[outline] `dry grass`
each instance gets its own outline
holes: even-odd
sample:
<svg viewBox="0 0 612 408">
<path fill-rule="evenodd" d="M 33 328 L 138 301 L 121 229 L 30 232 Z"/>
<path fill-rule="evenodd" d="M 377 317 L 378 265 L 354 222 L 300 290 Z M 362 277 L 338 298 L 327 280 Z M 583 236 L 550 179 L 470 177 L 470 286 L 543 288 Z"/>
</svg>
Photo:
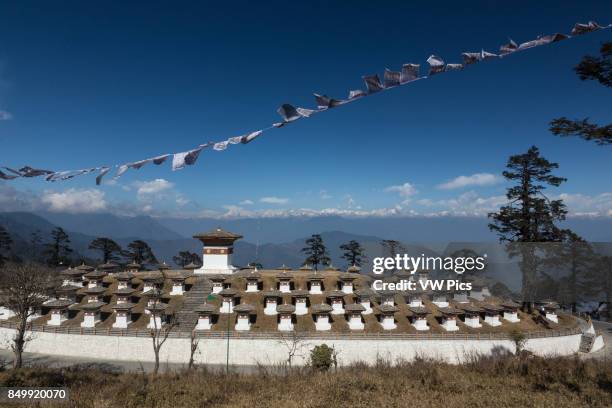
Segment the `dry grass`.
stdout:
<svg viewBox="0 0 612 408">
<path fill-rule="evenodd" d="M 59 407 L 173 407 L 341 407 L 399 407 L 408 406 L 453 408 L 458 407 L 608 407 L 612 398 L 612 366 L 603 362 L 583 361 L 576 358 L 560 358 L 550 359 L 503 356 L 494 358 L 476 358 L 466 365 L 454 366 L 432 361 L 417 360 L 411 363 L 400 363 L 392 365 L 382 361 L 373 367 L 358 365 L 325 373 L 302 369 L 268 371 L 262 368 L 257 374 L 222 374 L 209 372 L 203 369 L 168 373 L 156 377 L 139 373 L 126 374 L 107 372 L 94 368 L 71 368 L 56 370 L 42 368 L 0 372 L 0 386 L 68 386 L 72 395 L 70 403 L 55 404 Z"/>
</svg>

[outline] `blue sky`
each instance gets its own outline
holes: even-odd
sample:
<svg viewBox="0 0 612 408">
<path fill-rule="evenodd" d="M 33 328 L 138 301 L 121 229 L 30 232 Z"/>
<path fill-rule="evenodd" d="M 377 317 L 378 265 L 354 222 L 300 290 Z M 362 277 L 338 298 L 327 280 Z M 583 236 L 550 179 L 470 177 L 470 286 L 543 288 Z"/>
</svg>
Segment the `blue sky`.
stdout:
<svg viewBox="0 0 612 408">
<path fill-rule="evenodd" d="M 593 20 L 606 24 L 612 22 L 612 4 L 605 2 L 517 2 L 510 4 L 495 2 L 443 2 L 411 5 L 407 2 L 354 2 L 260 3 L 146 2 L 62 2 L 56 3 L 16 2 L 0 4 L 0 110 L 10 113 L 11 119 L 0 121 L 0 164 L 12 167 L 26 165 L 62 170 L 134 161 L 161 154 L 186 150 L 209 140 L 220 140 L 267 126 L 279 119 L 275 109 L 282 103 L 313 107 L 313 91 L 343 98 L 350 89 L 364 88 L 360 76 L 400 68 L 403 62 L 423 63 L 433 53 L 450 62 L 460 62 L 461 51 L 495 50 L 510 37 L 520 43 L 556 31 L 568 33 L 575 22 Z M 601 43 L 612 39 L 611 29 L 441 75 L 401 87 L 265 134 L 255 142 L 221 152 L 203 151 L 196 166 L 172 173 L 168 165 L 128 172 L 116 182 L 96 187 L 92 175 L 57 184 L 34 179 L 0 184 L 0 209 L 30 208 L 63 211 L 104 211 L 176 215 L 262 215 L 325 211 L 352 214 L 481 214 L 502 204 L 505 183 L 498 178 L 509 155 L 523 152 L 535 143 L 546 158 L 560 163 L 559 174 L 570 180 L 550 195 L 564 195 L 573 213 L 612 215 L 611 150 L 581 140 L 552 137 L 547 129 L 549 120 L 562 115 L 611 123 L 610 90 L 592 82 L 580 81 L 571 68 L 586 54 L 596 54 Z M 443 189 L 441 185 L 464 175 Z"/>
</svg>

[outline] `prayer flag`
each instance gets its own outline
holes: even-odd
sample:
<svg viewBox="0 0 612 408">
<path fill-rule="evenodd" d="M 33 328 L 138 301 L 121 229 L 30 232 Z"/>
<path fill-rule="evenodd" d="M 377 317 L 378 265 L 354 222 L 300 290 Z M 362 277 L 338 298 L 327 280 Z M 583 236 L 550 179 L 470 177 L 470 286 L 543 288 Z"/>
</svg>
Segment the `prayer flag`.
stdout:
<svg viewBox="0 0 612 408">
<path fill-rule="evenodd" d="M 369 75 L 363 76 L 363 79 L 367 88 L 368 93 L 371 94 L 383 90 L 384 88 L 380 81 L 380 80 L 377 74 L 373 74 L 375 75 Z"/>
<path fill-rule="evenodd" d="M 400 79 L 400 83 L 402 84 L 413 81 L 419 78 L 420 64 L 406 63 L 408 64 L 403 64 Z"/>
<path fill-rule="evenodd" d="M 431 55 L 427 60 L 427 62 L 430 66 L 429 76 L 430 75 L 431 76 L 444 71 L 444 66 L 445 64 L 441 57 L 435 55 Z"/>
<path fill-rule="evenodd" d="M 384 79 L 384 86 L 385 88 L 389 88 L 394 87 L 400 85 L 401 72 L 391 71 L 385 68 Z"/>
</svg>

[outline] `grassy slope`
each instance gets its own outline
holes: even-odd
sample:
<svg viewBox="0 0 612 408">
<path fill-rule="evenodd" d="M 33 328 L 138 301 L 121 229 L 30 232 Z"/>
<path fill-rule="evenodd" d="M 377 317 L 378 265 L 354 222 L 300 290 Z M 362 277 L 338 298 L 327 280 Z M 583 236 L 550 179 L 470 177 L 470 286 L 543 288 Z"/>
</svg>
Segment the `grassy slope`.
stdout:
<svg viewBox="0 0 612 408">
<path fill-rule="evenodd" d="M 201 370 L 163 374 L 157 377 L 140 374 L 114 374 L 93 369 L 25 369 L 0 373 L 0 386 L 69 386 L 73 397 L 69 404 L 45 405 L 63 407 L 193 407 L 357 407 L 399 407 L 408 406 L 453 408 L 458 407 L 607 407 L 612 399 L 612 365 L 608 363 L 580 360 L 576 358 L 554 359 L 502 357 L 476 360 L 464 366 L 453 366 L 435 362 L 419 361 L 392 366 L 382 363 L 375 367 L 355 366 L 335 372 L 315 372 L 308 369 L 290 371 L 282 376 L 263 371 L 256 374 L 217 374 Z"/>
</svg>

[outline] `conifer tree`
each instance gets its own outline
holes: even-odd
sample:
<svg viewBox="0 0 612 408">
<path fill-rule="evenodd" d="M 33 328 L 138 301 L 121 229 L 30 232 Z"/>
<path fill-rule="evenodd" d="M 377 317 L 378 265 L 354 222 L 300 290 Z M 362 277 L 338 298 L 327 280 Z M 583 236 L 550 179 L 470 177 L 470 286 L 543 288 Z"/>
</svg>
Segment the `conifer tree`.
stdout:
<svg viewBox="0 0 612 408">
<path fill-rule="evenodd" d="M 103 237 L 98 237 L 91 241 L 87 249 L 93 250 L 100 251 L 102 255 L 102 262 L 107 263 L 113 261 L 118 261 L 122 252 L 122 247 L 113 240 L 109 238 Z"/>
<path fill-rule="evenodd" d="M 191 263 L 197 264 L 201 265 L 201 259 L 199 255 L 190 251 L 184 250 L 185 251 L 180 251 L 177 255 L 173 257 L 173 261 L 179 266 L 183 268 L 187 265 Z"/>
<path fill-rule="evenodd" d="M 318 270 L 318 265 L 321 264 L 325 265 L 330 263 L 331 259 L 329 258 L 327 250 L 323 242 L 321 235 L 317 234 L 313 234 L 310 238 L 306 240 L 306 246 L 301 251 L 307 255 L 307 257 L 304 262 L 304 264 L 311 264 L 314 270 Z"/>
<path fill-rule="evenodd" d="M 509 203 L 501 207 L 499 212 L 487 214 L 493 220 L 489 225 L 490 230 L 496 232 L 501 242 L 507 242 L 513 244 L 509 246 L 511 256 L 521 255 L 520 267 L 522 274 L 522 287 L 523 305 L 527 310 L 531 311 L 535 297 L 536 280 L 538 267 L 537 244 L 547 242 L 561 242 L 566 238 L 569 231 L 560 228 L 557 224 L 565 219 L 567 212 L 566 208 L 562 200 L 550 200 L 543 193 L 548 186 L 557 187 L 567 180 L 552 174 L 553 170 L 558 168 L 558 164 L 549 161 L 541 156 L 537 147 L 533 146 L 526 153 L 511 156 L 506 164 L 507 170 L 502 173 L 505 179 L 514 184 L 507 191 L 506 196 Z"/>
<path fill-rule="evenodd" d="M 347 243 L 340 246 L 340 249 L 344 251 L 342 258 L 347 261 L 349 266 L 356 266 L 361 267 L 366 260 L 365 253 L 364 249 L 359 242 L 355 240 L 352 240 Z"/>
<path fill-rule="evenodd" d="M 67 233 L 60 227 L 56 227 L 51 233 L 51 242 L 46 244 L 44 253 L 45 253 L 48 266 L 57 266 L 69 263 L 69 256 L 73 251 L 70 245 L 71 242 Z"/>
<path fill-rule="evenodd" d="M 158 262 L 152 250 L 148 244 L 144 241 L 140 240 L 136 240 L 128 244 L 128 248 L 124 255 L 131 261 L 142 265 L 149 264 L 157 264 Z"/>
<path fill-rule="evenodd" d="M 589 141 L 593 141 L 599 145 L 608 145 L 612 144 L 612 125 L 600 126 L 590 122 L 588 118 L 579 120 L 571 120 L 565 117 L 561 117 L 553 120 L 550 124 L 550 130 L 554 135 L 561 136 L 577 136 Z M 600 53 L 601 57 L 585 56 L 575 69 L 581 80 L 595 80 L 604 86 L 608 87 L 612 87 L 612 42 L 606 42 L 601 46 Z"/>
<path fill-rule="evenodd" d="M 560 289 L 564 292 L 559 294 L 560 299 L 566 304 L 570 306 L 573 312 L 577 312 L 577 303 L 584 301 L 590 300 L 597 295 L 599 290 L 597 282 L 598 278 L 597 264 L 598 260 L 597 254 L 591 245 L 580 236 L 571 231 L 567 231 L 564 242 L 552 246 L 553 250 L 551 266 L 556 271 L 562 270 L 568 273 L 560 279 L 561 282 Z"/>
<path fill-rule="evenodd" d="M 397 254 L 401 251 L 405 251 L 404 247 L 399 241 L 393 240 L 382 240 L 381 243 L 384 255 L 391 258 L 395 258 Z M 395 266 L 391 272 L 397 272 Z"/>
</svg>

